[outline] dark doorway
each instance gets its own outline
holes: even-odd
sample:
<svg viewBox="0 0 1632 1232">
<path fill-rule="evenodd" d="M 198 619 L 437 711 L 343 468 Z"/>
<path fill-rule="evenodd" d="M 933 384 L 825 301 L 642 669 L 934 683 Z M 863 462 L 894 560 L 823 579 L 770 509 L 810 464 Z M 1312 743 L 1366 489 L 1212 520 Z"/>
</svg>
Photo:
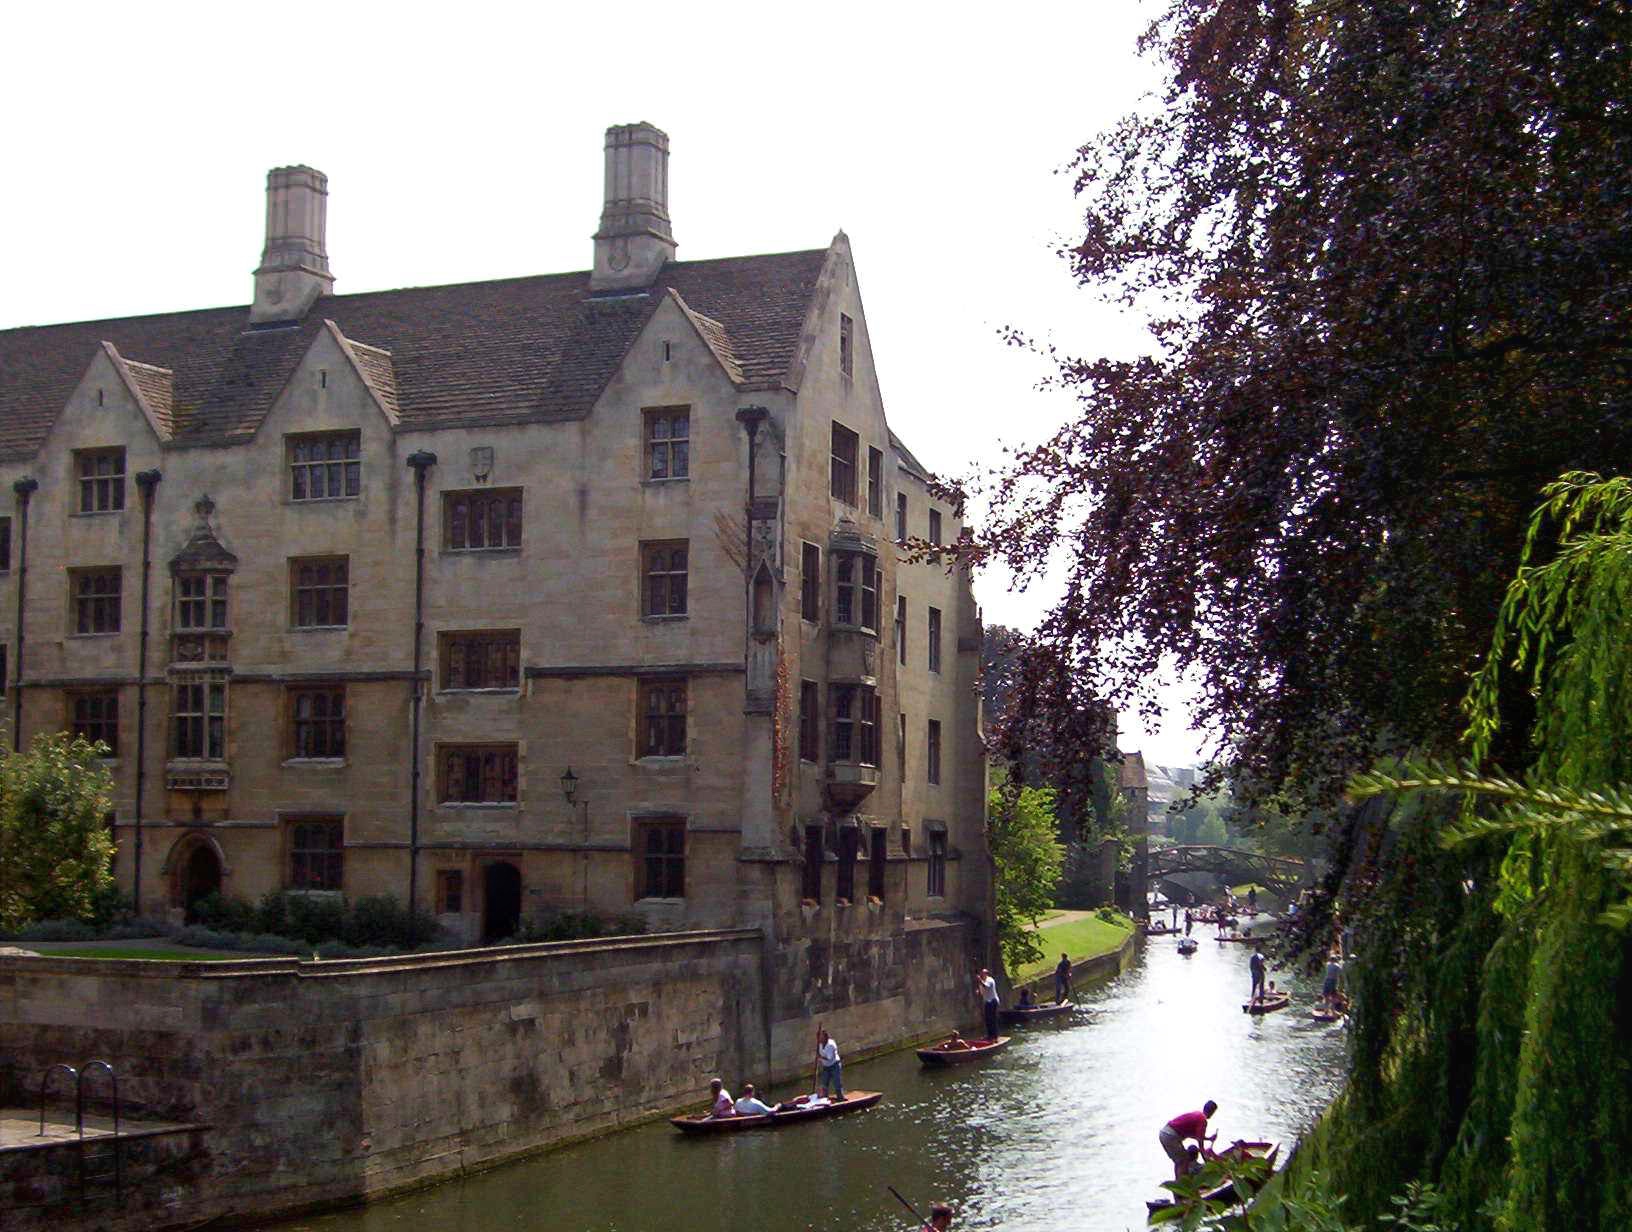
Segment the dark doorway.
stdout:
<svg viewBox="0 0 1632 1232">
<path fill-rule="evenodd" d="M 521 874 L 513 864 L 501 861 L 487 865 L 484 874 L 483 941 L 494 941 L 514 935 L 519 928 L 521 913 Z"/>
<path fill-rule="evenodd" d="M 203 898 L 220 892 L 222 875 L 220 862 L 213 848 L 208 843 L 198 842 L 188 854 L 181 875 L 181 896 L 188 923 L 196 922 L 196 904 Z"/>
</svg>

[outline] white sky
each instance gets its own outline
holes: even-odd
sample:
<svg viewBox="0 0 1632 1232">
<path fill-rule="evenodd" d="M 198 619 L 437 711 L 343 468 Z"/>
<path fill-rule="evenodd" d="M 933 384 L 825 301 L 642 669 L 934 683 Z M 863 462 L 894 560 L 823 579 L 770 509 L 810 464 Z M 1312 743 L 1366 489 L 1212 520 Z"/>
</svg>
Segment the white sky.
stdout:
<svg viewBox="0 0 1632 1232">
<path fill-rule="evenodd" d="M 0 327 L 247 303 L 264 230 L 264 173 L 272 166 L 306 162 L 330 176 L 328 247 L 339 293 L 587 269 L 600 203 L 604 127 L 646 119 L 671 134 L 671 212 L 681 260 L 822 247 L 842 227 L 852 240 L 890 423 L 928 466 L 952 474 L 995 458 L 998 443 L 1035 441 L 1069 414 L 1070 401 L 1034 390 L 1043 365 L 1000 342 L 998 328 L 1011 323 L 1076 353 L 1131 352 L 1143 344 L 1138 324 L 1075 286 L 1053 244 L 1078 226 L 1069 177 L 1057 173 L 1078 146 L 1128 108 L 1155 79 L 1132 45 L 1153 6 L 1122 0 L 1012 5 L 601 5 L 379 4 L 235 5 L 216 3 L 16 5 L 7 10 L 0 88 L 9 181 L 0 197 L 0 232 L 9 238 L 0 295 Z M 1165 765 L 1193 763 L 1200 739 L 1179 718 L 1153 734 L 1125 715 L 1123 745 Z M 987 620 L 1030 628 L 1050 596 L 1042 589 L 1016 595 L 990 573 L 976 583 Z"/>
</svg>

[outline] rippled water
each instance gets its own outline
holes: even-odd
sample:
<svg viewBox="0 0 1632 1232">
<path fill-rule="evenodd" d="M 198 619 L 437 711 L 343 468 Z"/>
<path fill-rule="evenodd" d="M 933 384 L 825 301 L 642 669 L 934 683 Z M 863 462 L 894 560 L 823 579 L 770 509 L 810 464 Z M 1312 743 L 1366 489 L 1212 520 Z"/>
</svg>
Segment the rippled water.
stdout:
<svg viewBox="0 0 1632 1232">
<path fill-rule="evenodd" d="M 1171 1171 L 1155 1135 L 1167 1118 L 1216 1099 L 1219 1140 L 1263 1138 L 1290 1144 L 1335 1094 L 1343 1066 L 1342 1028 L 1314 1023 L 1308 1016 L 1316 990 L 1309 981 L 1271 974 L 1296 993 L 1291 1008 L 1262 1018 L 1241 1013 L 1249 988 L 1246 946 L 1217 944 L 1201 929 L 1202 948 L 1194 958 L 1179 957 L 1170 938 L 1152 939 L 1136 968 L 1086 997 L 1092 1013 L 1079 1025 L 1019 1028 L 1008 1051 L 968 1069 L 923 1070 L 910 1051 L 845 1069 L 848 1088 L 885 1091 L 885 1100 L 868 1111 L 779 1131 L 685 1138 L 663 1123 L 632 1130 L 382 1204 L 294 1224 L 317 1232 L 631 1232 L 673 1228 L 769 1232 L 910 1229 L 914 1225 L 885 1187 L 892 1184 L 921 1209 L 937 1198 L 955 1203 L 957 1230 L 1119 1232 L 1144 1225 L 1144 1205 Z"/>
</svg>

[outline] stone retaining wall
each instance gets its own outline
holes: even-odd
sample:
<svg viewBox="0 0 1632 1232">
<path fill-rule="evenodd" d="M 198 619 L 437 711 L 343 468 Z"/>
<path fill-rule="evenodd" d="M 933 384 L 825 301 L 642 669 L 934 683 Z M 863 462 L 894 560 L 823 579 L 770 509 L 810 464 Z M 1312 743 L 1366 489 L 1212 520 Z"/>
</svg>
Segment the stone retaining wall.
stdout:
<svg viewBox="0 0 1632 1232">
<path fill-rule="evenodd" d="M 48 1064 L 107 1059 L 117 1067 L 126 1104 L 156 1117 L 209 1124 L 205 1159 L 187 1186 L 170 1186 L 162 1205 L 145 1198 L 129 1217 L 105 1210 L 77 1225 L 74 1210 L 59 1208 L 51 1228 L 157 1229 L 221 1215 L 255 1218 L 362 1199 L 465 1172 L 539 1148 L 637 1121 L 700 1098 L 711 1074 L 764 1083 L 807 1072 L 819 1017 L 851 1056 L 946 1030 L 972 1016 L 968 972 L 979 957 L 978 928 L 958 922 L 918 921 L 901 934 L 839 945 L 770 948 L 757 930 L 729 930 L 486 949 L 406 958 L 321 962 L 278 959 L 189 964 L 32 958 L 0 958 L 0 1100 L 25 1104 L 37 1098 L 38 1075 Z M 8 1229 L 21 1212 L 0 1210 Z"/>
</svg>

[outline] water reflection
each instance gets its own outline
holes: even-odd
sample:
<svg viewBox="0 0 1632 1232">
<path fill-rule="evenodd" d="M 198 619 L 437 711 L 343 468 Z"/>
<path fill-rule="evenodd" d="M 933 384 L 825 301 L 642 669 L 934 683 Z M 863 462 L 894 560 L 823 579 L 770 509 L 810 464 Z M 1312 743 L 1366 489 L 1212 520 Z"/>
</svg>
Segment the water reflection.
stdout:
<svg viewBox="0 0 1632 1232">
<path fill-rule="evenodd" d="M 1053 1232 L 1065 1227 L 1103 1232 L 1143 1227 L 1144 1204 L 1170 1170 L 1155 1135 L 1167 1118 L 1215 1098 L 1220 1140 L 1261 1137 L 1290 1143 L 1335 1093 L 1343 1061 L 1342 1030 L 1310 1021 L 1313 982 L 1291 979 L 1295 1002 L 1288 1010 L 1259 1018 L 1240 1012 L 1249 989 L 1246 946 L 1217 944 L 1202 930 L 1202 951 L 1191 959 L 1177 955 L 1172 938 L 1153 939 L 1136 969 L 1090 995 L 1091 1018 L 1080 1026 L 1026 1028 L 1010 1050 L 967 1070 L 922 1070 L 910 1052 L 845 1069 L 847 1086 L 885 1091 L 885 1101 L 869 1111 L 777 1132 L 685 1139 L 664 1124 L 647 1126 L 363 1210 L 299 1222 L 295 1227 L 322 1232 L 634 1232 L 671 1228 L 771 1232 L 907 1229 L 912 1222 L 885 1189 L 891 1183 L 927 1213 L 927 1202 L 945 1197 L 958 1207 L 957 1229 Z"/>
</svg>

